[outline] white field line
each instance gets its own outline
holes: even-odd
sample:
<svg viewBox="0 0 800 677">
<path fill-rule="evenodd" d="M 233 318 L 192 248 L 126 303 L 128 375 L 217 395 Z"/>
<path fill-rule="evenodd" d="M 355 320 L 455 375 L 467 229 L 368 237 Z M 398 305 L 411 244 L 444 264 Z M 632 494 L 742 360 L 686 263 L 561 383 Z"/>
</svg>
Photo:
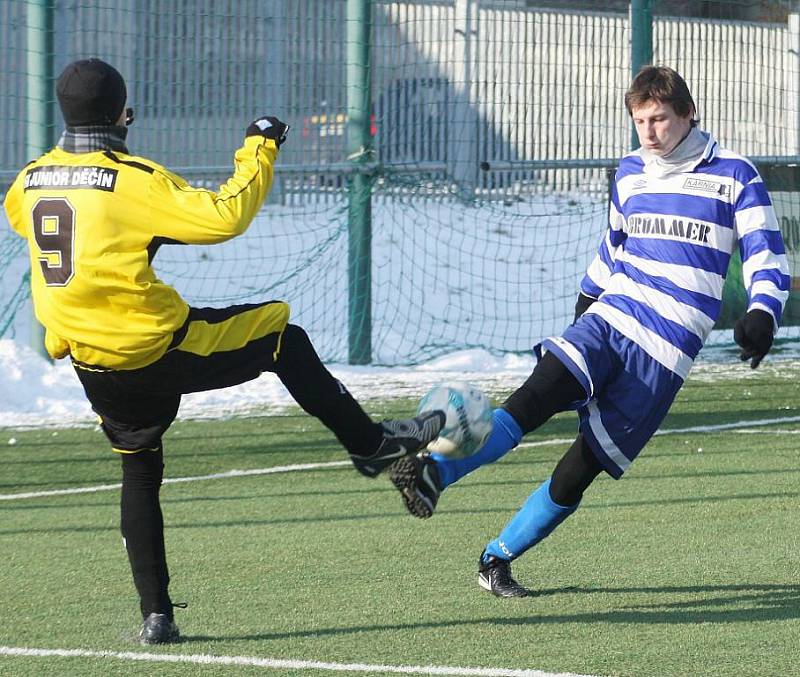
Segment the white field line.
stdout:
<svg viewBox="0 0 800 677">
<path fill-rule="evenodd" d="M 350 466 L 350 461 L 336 461 L 333 462 L 298 464 L 257 469 L 243 470 L 233 470 L 224 472 L 198 476 L 167 478 L 163 479 L 164 484 L 199 481 L 249 476 L 263 475 L 346 466 Z M 0 500 L 10 500 L 87 493 L 93 493 L 121 489 L 121 483 L 55 490 L 10 494 L 0 494 Z"/>
<path fill-rule="evenodd" d="M 795 435 L 800 434 L 800 429 L 773 429 L 769 430 L 747 429 L 739 429 L 735 431 L 738 434 L 763 434 L 786 435 Z"/>
<path fill-rule="evenodd" d="M 696 433 L 702 433 L 731 430 L 738 433 L 781 434 L 800 434 L 800 430 L 776 430 L 766 431 L 748 429 L 752 427 L 765 426 L 780 423 L 793 423 L 800 422 L 800 416 L 735 422 L 703 426 L 695 426 L 673 429 L 660 429 L 655 432 L 654 436 Z M 544 446 L 555 444 L 566 444 L 574 442 L 575 437 L 546 440 L 519 444 L 520 448 L 526 447 L 528 448 Z"/>
<path fill-rule="evenodd" d="M 800 422 L 800 416 L 788 417 L 735 422 L 704 426 L 695 426 L 677 429 L 659 430 L 655 433 L 656 436 L 661 435 L 675 434 L 696 433 L 713 432 L 727 430 L 739 430 L 743 428 L 773 425 L 779 423 L 795 423 Z"/>
<path fill-rule="evenodd" d="M 712 425 L 658 430 L 653 436 L 712 432 L 730 430 L 738 433 L 755 434 L 800 434 L 800 430 L 788 430 L 758 431 L 751 428 L 782 423 L 793 423 L 800 422 L 800 416 L 743 421 Z M 200 481 L 272 474 L 328 468 L 350 466 L 350 461 L 334 461 L 334 462 L 300 464 L 246 470 L 234 470 L 206 475 L 172 478 L 163 479 L 163 484 Z M 120 483 L 34 492 L 0 494 L 0 501 L 15 500 L 116 490 L 122 487 Z M 519 448 L 529 448 L 572 443 L 575 438 L 552 438 L 534 442 L 520 443 Z"/>
<path fill-rule="evenodd" d="M 279 670 L 295 669 L 293 670 L 311 669 L 353 673 L 382 673 L 492 677 L 591 677 L 587 675 L 582 676 L 572 673 L 551 673 L 538 670 L 520 669 L 473 668 L 440 666 L 401 666 L 353 663 L 353 664 L 284 659 L 263 658 L 247 656 L 222 656 L 199 654 L 169 654 L 137 652 L 120 652 L 77 649 L 38 649 L 0 646 L 0 655 L 35 657 L 94 658 L 169 663 L 185 663 L 203 665 L 253 666 Z"/>
</svg>

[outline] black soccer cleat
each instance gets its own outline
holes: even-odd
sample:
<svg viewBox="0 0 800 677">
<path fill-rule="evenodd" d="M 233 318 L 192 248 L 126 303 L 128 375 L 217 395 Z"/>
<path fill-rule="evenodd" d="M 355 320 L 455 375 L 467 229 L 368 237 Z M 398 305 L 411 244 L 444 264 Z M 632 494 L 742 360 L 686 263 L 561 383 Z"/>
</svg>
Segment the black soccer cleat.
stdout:
<svg viewBox="0 0 800 677">
<path fill-rule="evenodd" d="M 389 470 L 389 476 L 393 484 L 400 492 L 406 508 L 411 515 L 422 519 L 431 517 L 436 507 L 442 489 L 435 461 L 428 454 L 424 453 L 416 456 L 403 458 L 392 465 Z"/>
<path fill-rule="evenodd" d="M 525 597 L 530 595 L 531 591 L 517 583 L 511 573 L 511 562 L 491 556 L 484 562 L 485 551 L 479 559 L 478 576 L 478 582 L 480 586 L 498 597 Z"/>
<path fill-rule="evenodd" d="M 146 645 L 159 644 L 176 643 L 180 641 L 180 635 L 177 625 L 165 614 L 152 612 L 143 622 L 139 632 L 139 642 Z"/>
<path fill-rule="evenodd" d="M 391 464 L 400 459 L 416 453 L 437 437 L 445 422 L 446 417 L 443 411 L 430 411 L 412 419 L 400 420 L 386 420 L 381 423 L 383 431 L 383 439 L 377 451 L 368 457 L 350 453 L 350 457 L 356 469 L 362 474 L 371 478 L 375 477 Z"/>
</svg>

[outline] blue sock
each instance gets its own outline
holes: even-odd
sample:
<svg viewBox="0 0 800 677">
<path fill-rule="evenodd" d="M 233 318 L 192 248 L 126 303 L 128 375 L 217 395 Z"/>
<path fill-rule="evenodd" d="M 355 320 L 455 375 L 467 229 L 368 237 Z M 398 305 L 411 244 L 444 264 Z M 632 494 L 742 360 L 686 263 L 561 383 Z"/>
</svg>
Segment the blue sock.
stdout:
<svg viewBox="0 0 800 677">
<path fill-rule="evenodd" d="M 497 460 L 519 444 L 522 437 L 522 430 L 514 418 L 506 411 L 502 409 L 493 410 L 492 421 L 493 425 L 491 433 L 484 445 L 474 454 L 462 459 L 450 459 L 440 454 L 432 454 L 431 457 L 436 461 L 439 478 L 443 488 L 448 486 L 475 469 L 483 465 Z"/>
<path fill-rule="evenodd" d="M 549 490 L 552 478 L 548 478 L 529 497 L 523 506 L 505 527 L 497 539 L 488 544 L 485 551 L 485 557 L 492 555 L 501 559 L 511 560 L 516 558 L 550 534 L 555 528 L 577 509 L 579 502 L 571 506 L 562 506 L 552 500 Z"/>
</svg>

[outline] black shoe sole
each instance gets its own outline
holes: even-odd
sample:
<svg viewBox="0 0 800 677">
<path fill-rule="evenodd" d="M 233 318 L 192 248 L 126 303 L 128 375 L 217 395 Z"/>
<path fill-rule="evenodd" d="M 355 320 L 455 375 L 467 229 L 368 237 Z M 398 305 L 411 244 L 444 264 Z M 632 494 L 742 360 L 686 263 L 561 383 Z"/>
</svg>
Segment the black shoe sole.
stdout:
<svg viewBox="0 0 800 677">
<path fill-rule="evenodd" d="M 373 479 L 377 477 L 380 473 L 381 469 L 376 469 L 372 467 L 367 468 L 362 465 L 351 458 L 351 460 L 355 469 L 362 475 L 368 478 Z"/>
<path fill-rule="evenodd" d="M 417 488 L 417 470 L 415 462 L 411 457 L 397 461 L 389 468 L 389 477 L 393 484 L 400 492 L 406 508 L 409 513 L 417 518 L 424 519 L 430 518 L 434 511 L 434 507 L 430 505 L 429 499 L 425 498 Z"/>
<path fill-rule="evenodd" d="M 182 641 L 180 636 L 173 636 L 165 639 L 151 640 L 142 639 L 141 637 L 138 641 L 141 645 L 146 646 L 151 646 L 169 644 L 177 644 Z"/>
<path fill-rule="evenodd" d="M 179 631 L 176 630 L 175 632 L 156 637 L 152 637 L 146 638 L 139 635 L 138 642 L 143 645 L 151 645 L 174 644 L 180 643 L 182 640 Z"/>
</svg>

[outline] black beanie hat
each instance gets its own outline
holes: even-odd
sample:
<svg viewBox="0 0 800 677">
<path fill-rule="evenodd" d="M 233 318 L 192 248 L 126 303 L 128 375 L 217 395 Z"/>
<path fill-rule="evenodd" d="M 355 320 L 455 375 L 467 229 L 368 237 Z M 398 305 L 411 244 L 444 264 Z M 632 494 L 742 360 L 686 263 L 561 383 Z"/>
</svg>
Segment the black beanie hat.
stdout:
<svg viewBox="0 0 800 677">
<path fill-rule="evenodd" d="M 123 111 L 127 96 L 125 83 L 120 73 L 110 65 L 97 58 L 74 61 L 66 67 L 57 80 L 56 93 L 63 116 L 67 126 L 114 125 Z"/>
</svg>

